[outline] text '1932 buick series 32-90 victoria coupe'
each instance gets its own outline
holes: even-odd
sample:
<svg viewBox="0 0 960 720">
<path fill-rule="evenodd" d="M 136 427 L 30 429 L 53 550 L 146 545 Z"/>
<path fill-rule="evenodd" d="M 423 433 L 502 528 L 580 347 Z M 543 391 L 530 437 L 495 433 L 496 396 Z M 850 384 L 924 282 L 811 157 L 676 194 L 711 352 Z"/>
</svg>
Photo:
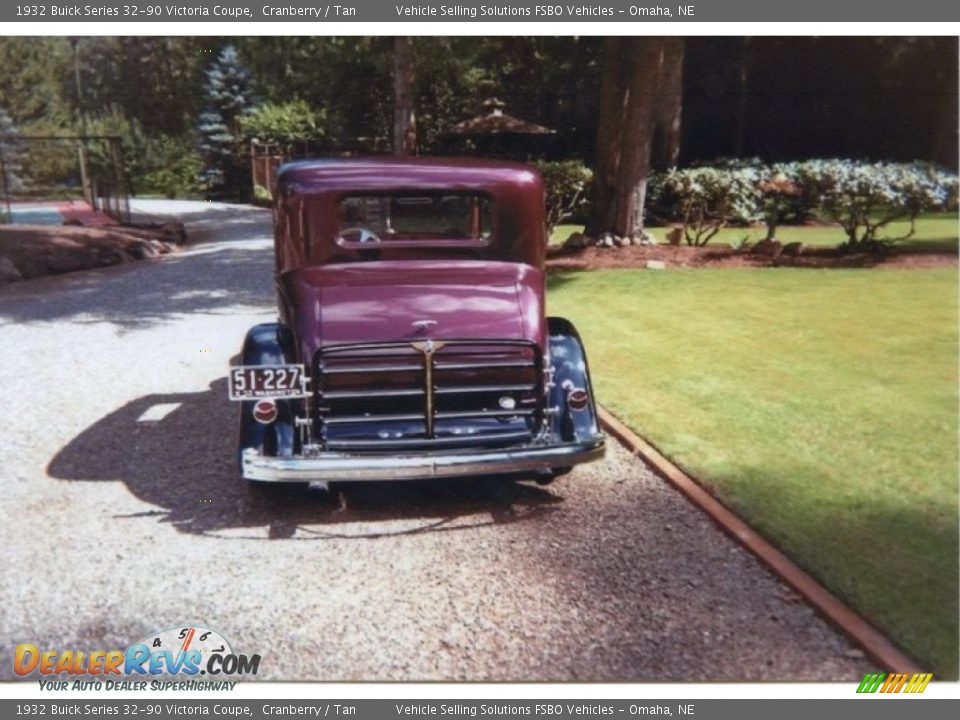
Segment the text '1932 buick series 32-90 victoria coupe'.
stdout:
<svg viewBox="0 0 960 720">
<path fill-rule="evenodd" d="M 278 174 L 273 213 L 279 322 L 254 326 L 245 337 L 240 365 L 230 369 L 230 398 L 240 402 L 239 458 L 243 478 L 264 483 L 398 480 L 464 476 L 511 475 L 547 482 L 578 464 L 602 458 L 604 449 L 584 351 L 576 330 L 567 320 L 545 316 L 545 262 L 544 189 L 538 172 L 524 164 L 471 160 L 357 158 L 300 161 L 283 165 Z"/>
</svg>

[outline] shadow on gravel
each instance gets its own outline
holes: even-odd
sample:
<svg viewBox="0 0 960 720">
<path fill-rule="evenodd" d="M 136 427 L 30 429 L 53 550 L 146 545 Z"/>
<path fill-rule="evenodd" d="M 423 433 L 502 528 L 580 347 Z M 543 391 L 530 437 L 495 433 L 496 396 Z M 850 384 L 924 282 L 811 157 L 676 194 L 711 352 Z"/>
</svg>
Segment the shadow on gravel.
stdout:
<svg viewBox="0 0 960 720">
<path fill-rule="evenodd" d="M 227 400 L 226 380 L 217 380 L 207 392 L 145 396 L 124 406 L 85 430 L 56 455 L 46 469 L 52 478 L 78 481 L 123 481 L 135 496 L 159 509 L 133 515 L 117 515 L 118 519 L 152 517 L 187 533 L 213 535 L 233 529 L 267 529 L 266 537 L 306 539 L 365 538 L 443 531 L 529 520 L 552 511 L 551 505 L 563 499 L 544 489 L 506 480 L 457 480 L 333 485 L 330 492 L 306 487 L 265 497 L 240 479 L 236 465 L 237 406 Z M 158 405 L 169 411 L 161 420 L 143 420 L 144 413 Z M 262 532 L 251 534 L 227 533 L 221 537 L 265 539 Z"/>
<path fill-rule="evenodd" d="M 273 305 L 273 254 L 270 249 L 272 228 L 269 214 L 260 209 L 238 210 L 234 208 L 181 214 L 187 226 L 189 245 L 183 251 L 156 259 L 12 284 L 0 289 L 0 324 L 70 320 L 78 324 L 111 323 L 126 331 L 148 328 L 184 315 L 200 313 L 217 314 L 248 306 L 261 307 Z"/>
</svg>

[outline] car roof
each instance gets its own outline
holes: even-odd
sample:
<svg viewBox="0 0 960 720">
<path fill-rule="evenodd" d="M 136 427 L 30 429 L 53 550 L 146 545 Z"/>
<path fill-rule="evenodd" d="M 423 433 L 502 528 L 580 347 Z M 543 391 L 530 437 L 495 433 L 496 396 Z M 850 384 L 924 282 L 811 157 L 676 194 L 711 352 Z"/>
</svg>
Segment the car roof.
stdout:
<svg viewBox="0 0 960 720">
<path fill-rule="evenodd" d="M 499 188 L 539 185 L 539 173 L 531 166 L 515 162 L 468 158 L 406 157 L 352 157 L 302 160 L 284 164 L 279 169 L 277 180 L 280 189 L 289 188 L 301 192 L 341 191 L 354 189 L 360 191 L 422 190 L 428 188 L 458 187 L 483 191 L 490 191 Z"/>
</svg>

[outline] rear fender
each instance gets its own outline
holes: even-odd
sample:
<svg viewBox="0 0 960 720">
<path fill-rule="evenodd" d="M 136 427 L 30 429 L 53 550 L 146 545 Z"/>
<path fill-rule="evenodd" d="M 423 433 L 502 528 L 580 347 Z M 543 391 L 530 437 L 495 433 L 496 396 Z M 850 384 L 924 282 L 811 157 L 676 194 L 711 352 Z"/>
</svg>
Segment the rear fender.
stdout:
<svg viewBox="0 0 960 720">
<path fill-rule="evenodd" d="M 590 439 L 600 433 L 595 400 L 585 351 L 580 337 L 572 323 L 564 318 L 550 317 L 548 321 L 550 360 L 553 370 L 553 386 L 550 390 L 549 405 L 558 410 L 555 427 L 562 441 L 567 442 Z M 582 409 L 573 409 L 567 401 L 571 390 L 580 388 L 588 393 L 588 401 Z"/>
<path fill-rule="evenodd" d="M 297 400 L 277 399 L 276 403 L 278 412 L 277 418 L 272 423 L 262 423 L 255 420 L 253 414 L 256 401 L 244 401 L 240 403 L 239 453 L 251 447 L 263 455 L 288 456 L 293 455 L 295 450 L 295 417 L 300 409 L 301 401 Z M 290 364 L 294 362 L 293 343 L 289 330 L 277 323 L 255 325 L 246 335 L 241 354 L 241 364 L 246 366 Z"/>
</svg>

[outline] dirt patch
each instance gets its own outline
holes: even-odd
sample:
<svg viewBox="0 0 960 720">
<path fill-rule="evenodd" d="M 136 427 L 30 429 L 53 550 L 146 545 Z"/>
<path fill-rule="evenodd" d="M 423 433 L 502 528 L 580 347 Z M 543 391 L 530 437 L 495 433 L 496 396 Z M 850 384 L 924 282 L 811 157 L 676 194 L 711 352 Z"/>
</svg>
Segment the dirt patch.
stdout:
<svg viewBox="0 0 960 720">
<path fill-rule="evenodd" d="M 805 248 L 799 255 L 773 257 L 735 249 L 728 245 L 698 247 L 665 245 L 643 245 L 611 248 L 591 247 L 580 250 L 552 248 L 548 251 L 547 269 L 562 270 L 582 270 L 624 268 L 646 268 L 648 262 L 664 263 L 666 268 L 741 268 L 745 267 L 858 268 L 884 267 L 897 268 L 920 268 L 958 266 L 957 253 L 944 250 L 915 249 L 894 247 L 882 252 L 853 252 L 835 248 Z"/>
<path fill-rule="evenodd" d="M 166 223 L 99 227 L 32 225 L 0 225 L 0 285 L 43 276 L 118 264 L 159 256 L 171 252 L 187 239 L 181 223 Z"/>
</svg>

